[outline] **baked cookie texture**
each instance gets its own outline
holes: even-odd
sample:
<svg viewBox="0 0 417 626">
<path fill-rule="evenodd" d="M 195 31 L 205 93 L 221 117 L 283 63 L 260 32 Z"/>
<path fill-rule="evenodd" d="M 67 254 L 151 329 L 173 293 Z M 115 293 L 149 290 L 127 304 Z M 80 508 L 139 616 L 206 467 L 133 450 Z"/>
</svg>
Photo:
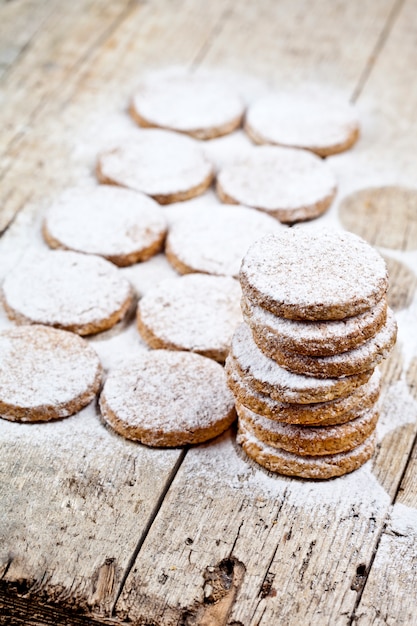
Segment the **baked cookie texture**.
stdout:
<svg viewBox="0 0 417 626">
<path fill-rule="evenodd" d="M 100 407 L 103 418 L 114 430 L 126 438 L 138 441 L 150 446 L 174 447 L 206 441 L 218 435 L 228 428 L 236 417 L 233 396 L 228 388 L 223 367 L 214 361 L 197 354 L 186 352 L 163 350 L 156 350 L 145 352 L 130 365 L 111 372 L 105 383 L 100 399 Z"/>
<path fill-rule="evenodd" d="M 200 274 L 191 274 L 163 281 L 148 291 L 140 301 L 137 310 L 137 324 L 140 334 L 150 347 L 191 351 L 224 363 L 229 350 L 233 332 L 242 319 L 240 304 L 241 292 L 239 282 L 231 277 Z"/>
<path fill-rule="evenodd" d="M 268 235 L 251 246 L 242 263 L 240 274 L 240 280 L 243 293 L 248 300 L 278 316 L 295 320 L 308 321 L 337 320 L 359 315 L 375 306 L 385 295 L 388 285 L 388 274 L 385 262 L 379 253 L 362 239 L 354 234 L 327 229 L 314 231 L 306 228 L 291 228 L 278 234 Z"/>
<path fill-rule="evenodd" d="M 241 125 L 244 112 L 244 104 L 240 96 L 223 81 L 213 77 L 203 76 L 158 76 L 142 81 L 132 99 L 130 106 L 130 113 L 134 120 L 142 127 L 150 127 L 163 128 L 187 134 L 197 139 L 205 140 L 229 134 Z"/>
<path fill-rule="evenodd" d="M 32 325 L 13 328 L 0 332 L 0 417 L 8 420 L 25 422 L 46 421 L 67 417 L 79 411 L 93 400 L 99 390 L 102 374 L 101 364 L 95 351 L 84 339 L 72 333 L 43 326 Z"/>
<path fill-rule="evenodd" d="M 43 224 L 43 237 L 51 248 L 71 250 L 101 256 L 119 266 L 125 266 L 144 261 L 162 250 L 167 230 L 167 223 L 159 204 L 144 194 L 127 189 L 108 185 L 102 185 L 94 188 L 73 188 L 65 191 L 48 211 Z"/>
<path fill-rule="evenodd" d="M 396 341 L 397 325 L 386 298 L 388 278 L 383 258 L 364 241 L 354 235 L 327 230 L 310 232 L 302 229 L 291 229 L 277 235 L 268 235 L 250 248 L 242 263 L 240 278 L 243 293 L 242 308 L 245 321 L 235 332 L 226 365 L 228 383 L 235 396 L 239 425 L 238 441 L 249 456 L 272 471 L 303 477 L 328 478 L 354 470 L 371 457 L 374 446 L 374 433 L 379 415 L 378 402 L 382 380 L 377 365 L 388 356 Z"/>
<path fill-rule="evenodd" d="M 271 217 L 250 208 L 241 206 L 230 207 L 213 202 L 178 220 L 171 227 L 168 234 L 166 244 L 166 256 L 175 270 L 182 274 L 197 272 L 219 275 L 238 277 L 242 259 L 250 245 L 258 239 L 268 234 L 280 232 L 284 227 Z"/>
<path fill-rule="evenodd" d="M 209 187 L 214 177 L 214 171 L 197 142 L 191 138 L 174 132 L 154 129 L 133 132 L 131 137 L 107 149 L 98 156 L 96 171 L 98 179 L 101 183 L 117 185 L 145 193 L 161 204 L 183 201 L 200 195 Z"/>
<path fill-rule="evenodd" d="M 315 155 L 304 150 L 266 146 L 253 149 L 236 162 L 224 166 L 217 175 L 217 192 L 221 200 L 226 203 L 247 205 L 265 212 L 282 222 L 289 223 L 312 219 L 324 213 L 330 206 L 335 196 L 337 185 L 334 175 L 328 164 Z"/>
<path fill-rule="evenodd" d="M 2 287 L 2 299 L 9 318 L 19 324 L 42 324 L 71 331 L 81 335 L 90 335 L 109 329 L 122 319 L 132 304 L 133 293 L 130 284 L 113 264 L 100 257 L 69 251 L 57 251 L 28 255 L 7 275 Z"/>
<path fill-rule="evenodd" d="M 297 91 L 290 92 L 282 90 L 278 93 L 269 94 L 254 102 L 248 109 L 245 120 L 245 130 L 251 139 L 258 144 L 271 144 L 308 149 L 322 157 L 342 152 L 352 147 L 359 137 L 360 131 L 359 119 L 354 107 L 336 94 L 316 92 L 312 93 Z"/>
</svg>

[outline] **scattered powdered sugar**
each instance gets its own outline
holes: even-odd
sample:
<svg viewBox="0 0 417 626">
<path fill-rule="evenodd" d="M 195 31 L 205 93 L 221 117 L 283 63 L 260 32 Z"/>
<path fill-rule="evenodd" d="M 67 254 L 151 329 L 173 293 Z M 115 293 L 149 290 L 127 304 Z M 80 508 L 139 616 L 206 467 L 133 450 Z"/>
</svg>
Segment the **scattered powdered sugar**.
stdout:
<svg viewBox="0 0 417 626">
<path fill-rule="evenodd" d="M 207 160 L 197 141 L 189 137 L 172 132 L 152 129 L 132 131 L 129 139 L 118 142 L 98 157 L 98 165 L 101 177 L 106 180 L 147 194 L 151 196 L 167 196 L 178 193 L 186 192 L 201 185 L 212 176 L 212 166 Z"/>
<path fill-rule="evenodd" d="M 98 356 L 85 340 L 71 333 L 41 326 L 26 326 L 0 331 L 0 402 L 3 406 L 3 415 L 8 416 L 4 411 L 4 405 L 8 405 L 13 419 L 13 407 L 17 409 L 28 409 L 28 416 L 19 419 L 32 420 L 31 411 L 52 408 L 57 417 L 63 417 L 69 414 L 69 405 L 80 396 L 90 391 L 88 402 L 92 399 L 98 388 L 101 370 Z"/>
<path fill-rule="evenodd" d="M 412 538 L 414 545 L 417 540 L 417 508 L 407 506 L 397 501 L 391 508 L 388 524 L 388 530 L 398 535 Z"/>
<path fill-rule="evenodd" d="M 251 152 L 246 154 L 233 164 L 227 165 L 221 170 L 218 176 L 218 185 L 222 191 L 236 202 L 267 211 L 288 210 L 292 212 L 298 210 L 305 211 L 311 207 L 328 199 L 327 207 L 336 190 L 336 181 L 333 173 L 328 165 L 317 156 L 306 151 L 288 148 L 267 147 L 254 147 Z M 289 218 L 283 221 L 295 221 L 301 218 L 294 214 L 293 219 Z"/>
<path fill-rule="evenodd" d="M 139 85 L 132 101 L 133 114 L 139 115 L 144 121 L 157 126 L 174 130 L 192 133 L 197 133 L 200 138 L 210 137 L 210 132 L 225 125 L 239 125 L 244 109 L 243 100 L 225 82 L 205 76 L 194 76 L 149 77 Z"/>
<path fill-rule="evenodd" d="M 131 288 L 128 282 L 111 263 L 99 257 L 68 251 L 46 251 L 37 253 L 28 253 L 14 270 L 7 275 L 3 285 L 3 292 L 7 308 L 11 311 L 11 315 L 21 316 L 32 322 L 65 327 L 79 327 L 82 334 L 82 326 L 101 322 L 125 309 L 131 299 Z"/>
<path fill-rule="evenodd" d="M 47 239 L 53 239 L 60 246 L 85 253 L 96 254 L 106 257 L 137 255 L 151 247 L 161 247 L 167 226 L 166 221 L 160 207 L 154 200 L 143 194 L 114 186 L 102 185 L 92 188 L 72 188 L 65 191 L 48 211 L 44 223 Z"/>
<path fill-rule="evenodd" d="M 143 329 L 144 338 L 149 340 L 150 346 L 188 350 L 199 353 L 216 353 L 218 360 L 225 360 L 234 330 L 242 320 L 240 305 L 241 290 L 238 281 L 230 277 L 212 276 L 200 274 L 190 274 L 159 283 L 145 294 L 139 303 L 138 310 L 139 330 Z"/>
<path fill-rule="evenodd" d="M 385 263 L 380 254 L 362 239 L 350 233 L 327 229 L 313 230 L 297 228 L 285 230 L 277 234 L 268 235 L 251 246 L 243 261 L 240 276 L 244 293 L 252 301 L 251 290 L 259 294 L 261 306 L 266 299 L 269 304 L 268 308 L 275 313 L 280 314 L 282 308 L 285 317 L 300 319 L 339 319 L 368 310 L 382 298 L 388 287 L 388 277 Z"/>
<path fill-rule="evenodd" d="M 168 257 L 175 267 L 178 262 L 189 271 L 193 271 L 219 275 L 238 276 L 242 259 L 250 245 L 256 240 L 268 233 L 277 233 L 285 228 L 272 218 L 247 207 L 222 205 L 208 199 L 206 203 L 172 224 L 167 239 L 166 249 Z"/>
<path fill-rule="evenodd" d="M 354 135 L 358 132 L 359 126 L 358 117 L 354 107 L 342 98 L 324 91 L 300 91 L 286 92 L 282 90 L 278 93 L 272 93 L 256 101 L 249 107 L 246 117 L 246 123 L 248 130 L 254 132 L 261 143 L 272 143 L 315 150 L 335 148 L 346 143 Z"/>
<path fill-rule="evenodd" d="M 386 386 L 381 394 L 380 407 L 380 418 L 377 425 L 377 433 L 378 441 L 382 441 L 385 436 L 397 428 L 410 423 L 417 424 L 417 403 L 411 395 L 406 381 L 403 378 L 393 384 Z"/>
<path fill-rule="evenodd" d="M 162 350 L 156 350 L 142 354 L 128 365 L 112 372 L 107 379 L 102 394 L 106 405 L 119 421 L 131 429 L 138 428 L 143 431 L 170 433 L 192 432 L 199 429 L 204 429 L 224 418 L 230 413 L 234 404 L 233 397 L 227 386 L 224 371 L 221 365 L 209 359 L 193 353 Z"/>
</svg>

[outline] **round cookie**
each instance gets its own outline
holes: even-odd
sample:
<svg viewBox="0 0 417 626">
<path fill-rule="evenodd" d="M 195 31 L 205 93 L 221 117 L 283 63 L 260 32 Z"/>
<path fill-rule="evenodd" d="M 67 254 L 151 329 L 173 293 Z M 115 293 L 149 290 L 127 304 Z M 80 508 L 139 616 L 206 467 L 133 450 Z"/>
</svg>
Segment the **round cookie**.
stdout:
<svg viewBox="0 0 417 626">
<path fill-rule="evenodd" d="M 68 251 L 51 251 L 35 255 L 27 255 L 7 276 L 3 284 L 3 302 L 9 318 L 20 324 L 32 323 L 53 326 L 85 335 L 93 334 L 110 328 L 122 319 L 132 303 L 132 291 L 129 283 L 114 265 L 100 257 Z"/>
<path fill-rule="evenodd" d="M 130 188 L 144 193 L 152 197 L 161 204 L 167 204 L 192 198 L 201 194 L 210 186 L 214 175 L 212 165 L 207 161 L 205 156 L 197 142 L 190 138 L 173 132 L 158 130 L 143 130 L 134 135 L 123 142 L 110 148 L 99 155 L 97 165 L 97 175 L 100 182 L 112 184 Z"/>
<path fill-rule="evenodd" d="M 188 275 L 163 281 L 147 292 L 139 302 L 137 312 L 137 325 L 142 338 L 153 348 L 164 348 L 174 350 L 185 350 L 197 353 L 224 363 L 229 350 L 233 332 L 242 320 L 239 302 L 241 293 L 239 283 L 234 278 L 197 274 Z"/>
<path fill-rule="evenodd" d="M 340 98 L 328 94 L 287 92 L 282 91 L 278 93 L 270 94 L 254 102 L 248 109 L 245 121 L 245 129 L 250 138 L 257 144 L 272 144 L 307 149 L 322 157 L 338 153 L 348 149 L 356 142 L 359 136 L 359 123 L 357 115 L 353 106 Z"/>
<path fill-rule="evenodd" d="M 164 128 L 188 134 L 198 139 L 210 139 L 228 134 L 240 126 L 244 111 L 244 106 L 241 98 L 223 82 L 209 77 L 187 76 L 154 77 L 142 82 L 132 100 L 130 107 L 130 112 L 134 120 L 142 127 L 155 127 Z"/>
<path fill-rule="evenodd" d="M 286 403 L 273 400 L 269 395 L 259 392 L 242 379 L 239 374 L 233 367 L 232 362 L 229 360 L 226 371 L 229 386 L 238 402 L 252 411 L 269 419 L 289 424 L 297 424 L 307 426 L 327 426 L 345 423 L 355 419 L 359 410 L 366 410 L 373 406 L 379 397 L 381 386 L 381 374 L 377 368 L 370 379 L 347 396 L 326 402 L 306 404 Z"/>
<path fill-rule="evenodd" d="M 365 384 L 372 375 L 372 371 L 363 372 L 359 374 L 347 377 L 322 379 L 293 373 L 284 368 L 261 352 L 254 341 L 249 327 L 245 324 L 241 324 L 234 333 L 230 352 L 226 363 L 236 371 L 247 385 L 261 393 L 267 394 L 274 400 L 294 404 L 307 404 L 319 402 L 325 402 L 348 395 L 361 385 Z"/>
<path fill-rule="evenodd" d="M 299 374 L 303 374 L 322 378 L 350 376 L 373 369 L 384 359 L 388 356 L 395 343 L 397 334 L 397 325 L 392 311 L 388 308 L 387 320 L 383 327 L 378 331 L 376 335 L 358 347 L 348 351 L 330 356 L 311 356 L 282 351 L 274 343 L 275 337 L 266 331 L 262 336 L 253 331 L 254 340 L 265 355 L 273 359 L 283 367 Z"/>
<path fill-rule="evenodd" d="M 66 417 L 75 413 L 91 402 L 99 390 L 101 379 L 101 366 L 96 352 L 85 340 L 72 333 L 36 325 L 8 329 L 0 332 L 0 416 L 7 420 L 24 422 L 45 421 Z"/>
<path fill-rule="evenodd" d="M 70 250 L 102 256 L 119 266 L 125 266 L 147 260 L 162 249 L 167 229 L 166 220 L 159 205 L 146 195 L 126 189 L 105 185 L 89 189 L 67 189 L 49 210 L 43 224 L 43 236 L 50 247 Z"/>
<path fill-rule="evenodd" d="M 231 207 L 215 203 L 202 207 L 181 218 L 172 225 L 168 234 L 166 244 L 166 255 L 171 264 L 179 273 L 184 274 L 198 272 L 217 275 L 238 276 L 242 259 L 250 245 L 257 239 L 269 233 L 278 233 L 284 228 L 272 218 L 249 208 L 240 206 Z"/>
<path fill-rule="evenodd" d="M 379 410 L 374 406 L 366 411 L 357 413 L 355 419 L 341 425 L 323 426 L 305 426 L 286 424 L 271 420 L 261 415 L 256 414 L 239 403 L 236 403 L 239 424 L 243 424 L 246 429 L 266 444 L 272 447 L 282 449 L 291 453 L 303 456 L 320 456 L 349 451 L 364 442 L 374 431 L 379 417 Z"/>
<path fill-rule="evenodd" d="M 238 162 L 227 165 L 219 172 L 217 179 L 217 193 L 223 202 L 235 204 L 240 203 L 264 211 L 284 223 L 292 223 L 317 217 L 328 209 L 336 194 L 336 183 L 334 175 L 328 165 L 315 155 L 306 151 L 288 148 L 270 147 L 266 146 L 255 148 Z"/>
<path fill-rule="evenodd" d="M 249 457 L 270 471 L 289 476 L 316 479 L 327 479 L 343 475 L 356 470 L 372 457 L 376 443 L 376 438 L 373 434 L 361 444 L 352 450 L 332 455 L 315 456 L 302 456 L 290 453 L 280 449 L 274 448 L 260 441 L 241 424 L 238 432 L 237 441 Z"/>
<path fill-rule="evenodd" d="M 281 317 L 297 320 L 335 320 L 358 315 L 372 308 L 383 298 L 388 286 L 388 276 L 385 262 L 378 252 L 357 236 L 347 232 L 339 232 L 328 229 L 312 230 L 304 228 L 285 229 L 277 234 L 268 235 L 253 244 L 243 259 L 240 274 L 240 279 L 243 293 L 249 301 Z"/>
<path fill-rule="evenodd" d="M 124 437 L 138 441 L 150 446 L 178 446 L 203 442 L 222 433 L 235 419 L 234 399 L 227 386 L 224 370 L 221 365 L 212 360 L 193 353 L 162 350 L 157 350 L 143 353 L 132 363 L 111 373 L 105 383 L 100 399 L 100 406 L 103 418 L 115 430 Z"/>
<path fill-rule="evenodd" d="M 387 303 L 385 297 L 371 309 L 357 316 L 331 321 L 298 321 L 276 316 L 269 311 L 253 304 L 247 298 L 242 298 L 242 310 L 245 321 L 252 329 L 254 336 L 268 338 L 280 351 L 316 356 L 329 356 L 333 354 L 348 351 L 364 343 L 376 334 L 386 321 L 387 311 Z"/>
</svg>

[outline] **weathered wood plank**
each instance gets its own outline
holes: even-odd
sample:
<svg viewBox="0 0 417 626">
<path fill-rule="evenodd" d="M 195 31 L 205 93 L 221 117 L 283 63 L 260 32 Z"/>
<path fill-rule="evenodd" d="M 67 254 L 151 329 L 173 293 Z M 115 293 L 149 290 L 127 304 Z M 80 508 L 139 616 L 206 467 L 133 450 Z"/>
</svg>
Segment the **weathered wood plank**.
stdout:
<svg viewBox="0 0 417 626">
<path fill-rule="evenodd" d="M 49 16 L 56 8 L 56 3 L 46 0 L 21 0 L 17 2 L 3 2 L 0 7 L 0 79 L 4 79 L 6 72 L 28 47 L 30 43 Z"/>
</svg>

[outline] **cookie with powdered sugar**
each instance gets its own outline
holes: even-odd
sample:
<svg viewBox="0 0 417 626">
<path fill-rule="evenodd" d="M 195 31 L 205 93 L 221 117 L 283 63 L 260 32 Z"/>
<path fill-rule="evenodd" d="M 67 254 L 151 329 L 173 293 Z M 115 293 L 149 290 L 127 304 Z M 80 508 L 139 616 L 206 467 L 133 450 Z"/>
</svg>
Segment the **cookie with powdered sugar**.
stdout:
<svg viewBox="0 0 417 626">
<path fill-rule="evenodd" d="M 102 152 L 98 157 L 96 172 L 100 182 L 117 185 L 145 193 L 161 204 L 167 204 L 192 198 L 201 194 L 210 186 L 214 176 L 213 168 L 206 158 L 201 148 L 196 141 L 189 137 L 168 131 L 150 129 L 139 131 Z"/>
<path fill-rule="evenodd" d="M 133 293 L 130 284 L 113 264 L 100 257 L 69 251 L 58 250 L 28 255 L 7 275 L 2 288 L 3 303 L 10 319 L 20 324 L 42 324 L 67 330 L 83 335 L 89 335 L 109 329 L 122 319 L 132 304 Z"/>
<path fill-rule="evenodd" d="M 265 417 L 279 422 L 309 426 L 326 426 L 346 423 L 354 419 L 357 415 L 359 410 L 366 410 L 375 404 L 379 397 L 381 386 L 381 374 L 377 368 L 369 380 L 364 384 L 356 388 L 353 392 L 346 396 L 325 402 L 302 404 L 283 402 L 272 399 L 270 395 L 258 391 L 242 378 L 230 358 L 226 367 L 226 372 L 229 386 L 238 402 L 252 411 Z"/>
<path fill-rule="evenodd" d="M 165 280 L 148 291 L 139 302 L 137 312 L 137 325 L 142 338 L 153 348 L 162 348 L 174 350 L 185 350 L 197 353 L 223 363 L 228 353 L 233 332 L 242 320 L 240 305 L 241 290 L 238 281 L 230 277 L 212 276 L 201 274 L 191 274 L 181 277 Z"/>
<path fill-rule="evenodd" d="M 79 411 L 93 400 L 99 389 L 102 371 L 98 356 L 92 347 L 82 338 L 72 333 L 42 326 L 35 325 L 12 328 L 0 332 L 0 417 L 8 420 L 25 422 L 46 421 L 66 417 Z"/>
<path fill-rule="evenodd" d="M 265 355 L 273 359 L 283 367 L 299 374 L 304 374 L 321 378 L 350 376 L 373 369 L 387 357 L 395 344 L 397 335 L 397 325 L 392 311 L 388 309 L 386 324 L 372 337 L 358 347 L 345 352 L 328 356 L 311 356 L 282 351 L 274 342 L 275 337 L 266 331 L 261 335 L 253 332 L 254 340 Z"/>
<path fill-rule="evenodd" d="M 75 251 L 102 256 L 118 266 L 125 266 L 147 260 L 163 248 L 167 227 L 166 220 L 159 205 L 145 194 L 109 185 L 102 185 L 97 187 L 85 189 L 75 188 L 66 190 L 49 210 L 43 224 L 43 237 L 50 247 Z"/>
<path fill-rule="evenodd" d="M 105 383 L 100 399 L 100 406 L 103 419 L 117 432 L 126 438 L 138 441 L 150 446 L 172 447 L 198 443 L 211 439 L 226 430 L 235 419 L 234 399 L 227 385 L 223 366 L 196 353 L 162 350 L 141 353 L 132 363 L 110 373 Z"/>
<path fill-rule="evenodd" d="M 269 395 L 273 400 L 294 404 L 307 404 L 319 402 L 325 402 L 346 396 L 368 381 L 372 374 L 372 370 L 351 376 L 336 378 L 319 378 L 294 373 L 280 366 L 277 362 L 263 354 L 254 341 L 249 327 L 245 324 L 241 324 L 234 333 L 229 355 L 227 360 L 239 375 L 245 383 L 261 393 Z"/>
<path fill-rule="evenodd" d="M 258 338 L 263 336 L 277 347 L 280 351 L 315 356 L 328 356 L 353 349 L 364 343 L 376 334 L 385 323 L 387 314 L 387 303 L 386 298 L 382 298 L 374 307 L 356 316 L 330 321 L 303 321 L 291 320 L 277 316 L 265 309 L 254 304 L 244 296 L 241 303 L 244 319 Z"/>
<path fill-rule="evenodd" d="M 358 139 L 360 130 L 358 117 L 354 107 L 340 97 L 324 92 L 317 91 L 313 93 L 291 92 L 282 91 L 267 95 L 251 104 L 247 112 L 245 122 L 245 129 L 250 138 L 257 144 L 272 144 L 307 149 L 322 157 L 338 153 L 349 149 Z"/>
<path fill-rule="evenodd" d="M 166 244 L 166 255 L 170 263 L 179 273 L 184 274 L 196 272 L 237 277 L 239 273 L 242 259 L 250 245 L 258 239 L 269 233 L 277 233 L 285 228 L 272 218 L 247 207 L 239 206 L 233 207 L 222 205 L 213 201 L 184 216 L 173 223 L 168 234 Z"/>
<path fill-rule="evenodd" d="M 223 202 L 234 204 L 240 203 L 263 211 L 285 223 L 292 223 L 315 218 L 324 213 L 330 206 L 334 198 L 337 187 L 335 177 L 328 164 L 312 153 L 303 150 L 267 146 L 254 148 L 239 160 L 223 167 L 217 177 L 217 193 Z"/>
<path fill-rule="evenodd" d="M 266 445 L 295 454 L 302 456 L 320 456 L 349 451 L 364 442 L 375 430 L 379 415 L 379 409 L 374 406 L 365 411 L 359 410 L 356 414 L 355 419 L 340 425 L 314 426 L 308 427 L 297 425 L 286 424 L 269 419 L 252 411 L 240 403 L 236 403 L 239 425 L 243 424 L 246 430 L 250 432 Z"/>
<path fill-rule="evenodd" d="M 168 129 L 187 134 L 199 139 L 210 139 L 228 134 L 240 126 L 244 111 L 244 105 L 242 99 L 223 81 L 208 76 L 153 76 L 143 81 L 139 86 L 131 101 L 130 112 L 134 120 L 142 127 L 156 127 Z"/>
<path fill-rule="evenodd" d="M 249 457 L 269 471 L 289 476 L 314 479 L 327 479 L 343 475 L 352 472 L 360 467 L 371 458 L 374 452 L 376 443 L 376 437 L 374 433 L 362 443 L 350 451 L 320 456 L 303 456 L 291 453 L 282 449 L 274 448 L 261 441 L 241 423 L 238 432 L 237 441 Z"/>
<path fill-rule="evenodd" d="M 253 244 L 244 257 L 240 272 L 240 280 L 243 293 L 250 302 L 270 311 L 278 316 L 296 320 L 336 320 L 358 315 L 371 309 L 384 297 L 388 286 L 388 274 L 385 262 L 379 253 L 362 239 L 351 233 L 325 229 L 292 228 L 266 236 Z"/>
</svg>

